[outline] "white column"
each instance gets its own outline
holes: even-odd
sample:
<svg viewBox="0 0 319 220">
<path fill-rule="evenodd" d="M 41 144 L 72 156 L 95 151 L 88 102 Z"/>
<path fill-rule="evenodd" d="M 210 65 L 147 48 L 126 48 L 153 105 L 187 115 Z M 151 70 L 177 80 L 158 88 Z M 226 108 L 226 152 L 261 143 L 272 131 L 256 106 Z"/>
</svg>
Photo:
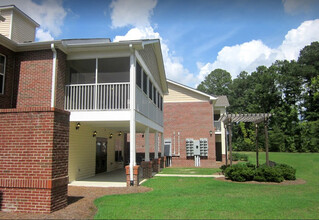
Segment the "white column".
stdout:
<svg viewBox="0 0 319 220">
<path fill-rule="evenodd" d="M 145 132 L 144 139 L 145 137 L 145 161 L 149 162 L 150 160 L 150 156 L 149 151 L 150 147 L 149 142 L 149 127 L 146 127 Z"/>
<path fill-rule="evenodd" d="M 130 58 L 130 114 L 130 164 L 130 179 L 131 183 L 134 181 L 133 176 L 133 168 L 135 164 L 136 166 L 136 131 L 135 110 L 135 106 L 136 78 L 136 70 L 135 66 L 136 60 L 134 52 L 134 50 L 130 44 L 131 53 Z"/>
<path fill-rule="evenodd" d="M 155 151 L 154 154 L 155 152 L 154 158 L 157 159 L 158 159 L 158 133 L 156 130 L 155 135 L 155 139 L 154 137 L 155 141 Z"/>
<path fill-rule="evenodd" d="M 161 157 L 164 157 L 164 135 L 165 134 L 161 133 Z"/>
</svg>

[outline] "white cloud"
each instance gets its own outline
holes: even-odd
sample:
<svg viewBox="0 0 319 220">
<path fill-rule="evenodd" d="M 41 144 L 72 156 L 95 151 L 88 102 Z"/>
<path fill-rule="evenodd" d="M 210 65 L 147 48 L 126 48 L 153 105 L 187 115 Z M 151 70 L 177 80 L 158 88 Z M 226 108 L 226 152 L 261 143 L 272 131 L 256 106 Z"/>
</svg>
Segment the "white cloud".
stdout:
<svg viewBox="0 0 319 220">
<path fill-rule="evenodd" d="M 260 40 L 253 40 L 239 45 L 231 46 L 226 46 L 219 52 L 216 60 L 212 63 L 205 63 L 207 64 L 197 63 L 199 71 L 198 80 L 202 81 L 211 71 L 217 68 L 221 68 L 230 72 L 234 78 L 242 71 L 252 72 L 260 65 L 270 66 L 275 60 L 295 60 L 298 58 L 300 50 L 307 45 L 314 41 L 319 41 L 319 19 L 315 19 L 317 20 L 305 21 L 296 29 L 292 29 L 287 33 L 283 42 L 278 48 L 271 48 L 266 45 Z"/>
<path fill-rule="evenodd" d="M 36 38 L 40 41 L 49 41 L 54 40 L 53 36 L 51 35 L 49 31 L 45 31 L 42 29 L 38 29 L 36 33 Z"/>
<path fill-rule="evenodd" d="M 285 12 L 292 15 L 301 13 L 305 12 L 304 13 L 310 12 L 308 11 L 312 10 L 312 6 L 318 3 L 318 1 L 316 0 L 282 0 Z"/>
<path fill-rule="evenodd" d="M 112 22 L 112 26 L 113 28 L 122 27 L 129 25 L 131 25 L 137 27 L 142 27 L 149 26 L 150 24 L 150 18 L 157 3 L 157 0 L 133 0 L 135 1 L 129 0 L 113 0 L 110 5 L 110 7 L 112 10 L 111 16 Z"/>
<path fill-rule="evenodd" d="M 63 26 L 64 20 L 67 14 L 66 10 L 63 7 L 62 0 L 48 0 L 42 1 L 38 3 L 34 2 L 31 0 L 1 0 L 0 5 L 10 5 L 14 4 L 15 5 L 29 16 L 39 24 L 41 29 L 37 31 L 37 36 L 38 40 L 42 39 L 49 39 L 49 33 L 52 38 L 61 35 L 61 27 Z M 44 33 L 46 37 L 44 38 Z M 38 38 L 38 36 L 41 37 L 42 38 Z"/>
<path fill-rule="evenodd" d="M 112 41 L 134 40 L 139 39 L 161 39 L 161 46 L 164 64 L 167 78 L 185 84 L 192 84 L 197 83 L 197 78 L 184 67 L 182 63 L 182 58 L 173 55 L 175 52 L 171 52 L 168 46 L 162 38 L 159 33 L 154 30 L 150 23 L 149 19 L 152 13 L 153 8 L 156 6 L 156 1 L 150 0 L 152 1 L 141 0 L 140 4 L 136 4 L 140 6 L 142 2 L 147 2 L 149 3 L 136 13 L 132 7 L 138 7 L 135 5 L 135 1 L 127 1 L 120 0 L 111 2 L 111 7 L 113 10 L 111 15 L 112 17 L 112 25 L 115 27 L 121 27 L 129 25 L 136 26 L 131 29 L 123 36 L 116 36 Z M 121 16 L 125 14 L 125 18 L 121 22 Z M 124 7 L 124 9 L 119 9 L 119 7 Z M 131 7 L 127 6 L 130 5 Z"/>
</svg>

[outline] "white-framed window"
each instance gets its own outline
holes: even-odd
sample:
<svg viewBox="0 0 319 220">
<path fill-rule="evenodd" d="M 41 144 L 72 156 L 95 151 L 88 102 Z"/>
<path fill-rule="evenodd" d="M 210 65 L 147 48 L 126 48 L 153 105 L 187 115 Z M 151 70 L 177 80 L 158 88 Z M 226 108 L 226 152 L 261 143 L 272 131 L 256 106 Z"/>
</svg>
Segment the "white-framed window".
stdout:
<svg viewBox="0 0 319 220">
<path fill-rule="evenodd" d="M 4 55 L 0 54 L 0 94 L 4 94 L 5 80 L 5 71 L 6 61 L 6 57 Z"/>
</svg>

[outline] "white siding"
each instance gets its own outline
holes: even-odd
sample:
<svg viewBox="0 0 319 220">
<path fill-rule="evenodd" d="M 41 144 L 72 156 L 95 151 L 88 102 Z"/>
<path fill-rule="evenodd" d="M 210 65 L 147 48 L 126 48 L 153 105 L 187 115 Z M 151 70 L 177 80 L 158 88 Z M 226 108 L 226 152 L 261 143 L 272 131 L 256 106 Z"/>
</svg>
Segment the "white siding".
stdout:
<svg viewBox="0 0 319 220">
<path fill-rule="evenodd" d="M 168 82 L 168 86 L 169 94 L 164 96 L 164 102 L 168 103 L 169 102 L 194 102 L 209 101 L 209 98 L 205 96 L 192 91 L 179 86 L 177 86 Z"/>
<path fill-rule="evenodd" d="M 0 13 L 5 19 L 5 21 L 4 22 L 0 21 L 0 34 L 4 35 L 5 37 L 10 38 L 10 32 L 11 18 L 12 10 L 2 10 Z"/>
<path fill-rule="evenodd" d="M 26 41 L 34 41 L 35 39 L 35 27 L 34 25 L 19 14 L 18 13 L 14 13 L 13 17 L 12 30 L 12 34 L 11 39 L 16 42 L 22 43 Z"/>
</svg>

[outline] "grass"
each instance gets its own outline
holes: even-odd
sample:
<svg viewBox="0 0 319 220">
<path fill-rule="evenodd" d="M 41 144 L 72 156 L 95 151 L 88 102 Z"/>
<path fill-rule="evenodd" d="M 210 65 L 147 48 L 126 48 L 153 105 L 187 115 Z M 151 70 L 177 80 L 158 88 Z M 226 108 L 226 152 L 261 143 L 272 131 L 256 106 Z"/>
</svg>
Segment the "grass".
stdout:
<svg viewBox="0 0 319 220">
<path fill-rule="evenodd" d="M 211 175 L 221 170 L 217 168 L 166 168 L 161 171 L 160 174 L 181 174 L 198 175 Z"/>
<path fill-rule="evenodd" d="M 259 218 L 268 219 L 318 219 L 319 215 L 319 154 L 310 154 L 270 153 L 270 159 L 274 161 L 291 165 L 297 169 L 297 178 L 301 178 L 307 181 L 307 184 L 297 185 L 268 185 L 225 182 L 215 180 L 211 178 L 188 178 L 166 177 L 154 177 L 146 182 L 142 185 L 153 188 L 153 191 L 139 194 L 115 195 L 102 197 L 94 201 L 99 210 L 94 218 L 133 219 L 186 219 L 222 218 L 235 219 Z M 254 153 L 247 153 L 251 162 L 255 162 Z M 260 153 L 260 162 L 264 162 L 264 153 Z M 164 170 L 164 172 L 174 172 L 168 171 Z"/>
</svg>

